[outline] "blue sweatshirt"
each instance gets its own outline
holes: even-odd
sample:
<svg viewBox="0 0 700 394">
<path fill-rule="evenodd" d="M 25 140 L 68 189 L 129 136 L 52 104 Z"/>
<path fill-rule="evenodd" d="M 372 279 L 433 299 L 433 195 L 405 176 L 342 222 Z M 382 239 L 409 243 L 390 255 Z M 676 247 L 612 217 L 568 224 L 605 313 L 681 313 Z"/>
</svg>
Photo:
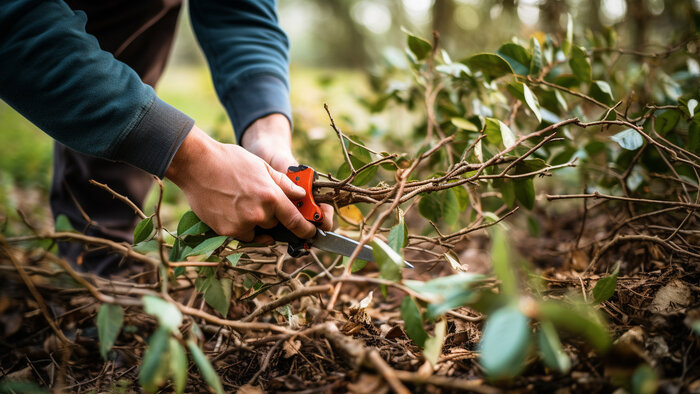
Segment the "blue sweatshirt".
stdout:
<svg viewBox="0 0 700 394">
<path fill-rule="evenodd" d="M 73 11 L 62 0 L 0 0 L 0 98 L 53 138 L 79 152 L 112 160 L 126 162 L 158 176 L 163 176 L 177 150 L 194 123 L 191 118 L 159 99 L 151 87 L 143 83 L 135 71 L 100 48 L 96 38 L 85 32 L 86 16 L 82 11 Z M 258 118 L 274 113 L 281 113 L 291 119 L 288 77 L 288 39 L 277 23 L 275 0 L 190 0 L 190 13 L 194 31 L 208 61 L 217 93 L 233 124 L 238 141 L 247 127 Z"/>
</svg>

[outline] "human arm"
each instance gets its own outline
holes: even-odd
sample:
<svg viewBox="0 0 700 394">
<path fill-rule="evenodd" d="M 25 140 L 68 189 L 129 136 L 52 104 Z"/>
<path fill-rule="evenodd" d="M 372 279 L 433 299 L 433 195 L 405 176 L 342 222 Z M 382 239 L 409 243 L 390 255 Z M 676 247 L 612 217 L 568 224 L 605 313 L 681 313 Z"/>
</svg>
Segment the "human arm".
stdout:
<svg viewBox="0 0 700 394">
<path fill-rule="evenodd" d="M 142 83 L 135 71 L 100 48 L 96 39 L 85 31 L 86 16 L 83 12 L 71 10 L 63 1 L 55 0 L 38 1 L 18 0 L 3 3 L 0 12 L 0 98 L 37 126 L 60 142 L 77 151 L 90 155 L 129 163 L 146 171 L 162 177 L 176 151 L 194 123 L 192 119 L 157 98 L 152 88 Z"/>
</svg>

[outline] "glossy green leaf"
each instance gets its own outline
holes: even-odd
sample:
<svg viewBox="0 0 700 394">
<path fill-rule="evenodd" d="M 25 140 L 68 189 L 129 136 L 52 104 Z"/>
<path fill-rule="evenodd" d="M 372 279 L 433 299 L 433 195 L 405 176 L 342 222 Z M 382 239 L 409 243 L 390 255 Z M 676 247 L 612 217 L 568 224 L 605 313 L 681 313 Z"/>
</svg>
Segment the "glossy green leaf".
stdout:
<svg viewBox="0 0 700 394">
<path fill-rule="evenodd" d="M 461 62 L 465 64 L 473 70 L 481 71 L 488 80 L 495 79 L 509 74 L 513 74 L 513 70 L 507 61 L 502 57 L 498 55 L 490 53 L 482 53 L 471 56 Z"/>
<path fill-rule="evenodd" d="M 155 233 L 155 228 L 153 222 L 153 217 L 149 217 L 139 222 L 134 231 L 133 239 L 133 243 L 137 244 L 151 238 Z"/>
<path fill-rule="evenodd" d="M 189 210 L 182 215 L 179 221 L 177 228 L 177 232 L 179 235 L 183 233 L 195 225 L 201 222 L 201 221 L 196 215 L 193 211 Z"/>
<path fill-rule="evenodd" d="M 571 49 L 573 45 L 573 19 L 571 15 L 567 13 L 567 23 L 566 36 L 565 40 L 562 45 L 562 50 L 565 56 L 569 56 Z"/>
<path fill-rule="evenodd" d="M 392 227 L 388 236 L 388 244 L 398 253 L 400 253 L 402 248 L 406 246 L 408 242 L 408 230 L 404 218 L 403 211 L 399 209 L 399 219 L 397 224 Z"/>
<path fill-rule="evenodd" d="M 493 145 L 497 146 L 501 144 L 506 148 L 509 148 L 515 144 L 516 140 L 516 136 L 509 127 L 499 120 L 494 118 L 487 118 L 486 123 L 485 132 L 487 136 L 486 139 Z"/>
<path fill-rule="evenodd" d="M 445 340 L 447 323 L 444 318 L 435 324 L 434 335 L 427 338 L 424 343 L 424 347 L 423 354 L 426 360 L 428 360 L 434 367 L 438 363 L 444 341 Z"/>
<path fill-rule="evenodd" d="M 100 349 L 100 353 L 103 359 L 107 361 L 107 356 L 109 351 L 113 346 L 120 331 L 123 324 L 123 312 L 120 306 L 113 304 L 103 304 L 100 308 L 97 317 L 97 325 Z"/>
<path fill-rule="evenodd" d="M 181 233 L 178 233 L 179 236 L 195 235 L 199 235 L 204 234 L 211 230 L 204 222 L 200 221 L 195 224 Z"/>
<path fill-rule="evenodd" d="M 581 335 L 587 339 L 598 351 L 604 351 L 608 349 L 611 343 L 611 339 L 607 331 L 602 322 L 603 321 L 598 312 L 586 305 L 566 305 L 562 303 L 554 301 L 546 301 L 540 304 L 539 309 L 540 315 L 542 319 L 551 321 L 557 328 Z"/>
<path fill-rule="evenodd" d="M 511 67 L 514 73 L 519 75 L 526 76 L 529 74 L 530 64 L 532 60 L 527 50 L 519 44 L 513 43 L 506 43 L 499 48 L 497 52 L 504 60 L 506 60 Z"/>
<path fill-rule="evenodd" d="M 515 376 L 523 369 L 525 360 L 528 354 L 528 350 L 531 340 L 531 330 L 529 326 L 529 319 L 525 316 L 514 306 L 508 306 L 500 309 L 488 316 L 479 346 L 480 354 L 480 363 L 484 368 L 487 375 L 493 378 L 510 378 Z"/>
<path fill-rule="evenodd" d="M 584 49 L 577 46 L 572 46 L 571 59 L 569 60 L 569 64 L 574 74 L 579 81 L 584 82 L 590 82 L 592 78 L 592 69 L 587 55 Z"/>
<path fill-rule="evenodd" d="M 150 295 L 146 295 L 142 298 L 144 305 L 144 311 L 148 314 L 155 316 L 158 320 L 160 325 L 167 328 L 174 333 L 178 333 L 178 328 L 182 323 L 182 315 L 179 309 L 175 305 L 164 300 L 156 296 Z"/>
<path fill-rule="evenodd" d="M 506 232 L 500 226 L 494 226 L 491 232 L 491 255 L 492 265 L 495 275 L 500 281 L 502 294 L 508 297 L 515 299 L 518 294 L 517 284 L 515 274 L 511 262 L 511 246 L 506 236 Z"/>
<path fill-rule="evenodd" d="M 375 238 L 371 243 L 375 260 L 379 268 L 379 277 L 386 280 L 397 281 L 401 279 L 401 270 L 404 265 L 402 256 L 379 238 Z"/>
<path fill-rule="evenodd" d="M 77 232 L 74 228 L 65 214 L 60 214 L 56 217 L 55 222 L 55 231 L 58 232 Z"/>
<path fill-rule="evenodd" d="M 166 327 L 159 327 L 156 331 L 150 338 L 148 342 L 149 345 L 144 355 L 139 374 L 139 383 L 146 391 L 155 392 L 157 388 L 163 385 L 167 379 L 169 367 L 169 361 L 167 357 L 170 334 Z"/>
<path fill-rule="evenodd" d="M 227 240 L 228 236 L 217 236 L 215 237 L 206 239 L 189 252 L 186 257 L 192 256 L 203 255 L 208 255 L 212 252 L 218 248 Z"/>
<path fill-rule="evenodd" d="M 654 123 L 654 128 L 659 135 L 665 136 L 669 132 L 673 130 L 677 125 L 681 115 L 679 111 L 673 109 L 669 109 L 660 114 L 656 116 Z"/>
<path fill-rule="evenodd" d="M 219 378 L 211 364 L 203 352 L 193 340 L 188 340 L 187 345 L 193 360 L 197 366 L 205 382 L 218 394 L 223 394 L 224 392 L 223 387 Z"/>
<path fill-rule="evenodd" d="M 450 119 L 450 121 L 454 126 L 462 130 L 477 132 L 479 131 L 479 129 L 476 125 L 469 121 L 463 118 L 458 117 L 454 117 Z"/>
<path fill-rule="evenodd" d="M 540 353 L 543 360 L 548 367 L 552 369 L 563 373 L 567 373 L 571 367 L 571 361 L 568 355 L 563 350 L 559 337 L 553 324 L 547 320 L 540 323 L 540 328 L 537 336 Z"/>
<path fill-rule="evenodd" d="M 635 130 L 630 128 L 622 131 L 612 136 L 611 139 L 619 144 L 623 149 L 630 150 L 635 150 L 639 148 L 644 144 L 644 140 L 642 136 Z"/>
<path fill-rule="evenodd" d="M 173 380 L 174 389 L 176 393 L 183 393 L 186 387 L 188 363 L 187 362 L 187 357 L 184 348 L 177 339 L 171 337 L 169 340 L 170 363 L 169 364 L 170 374 Z"/>
<path fill-rule="evenodd" d="M 619 269 L 619 261 L 612 274 L 600 279 L 593 288 L 592 292 L 594 299 L 594 304 L 599 304 L 609 299 L 614 293 L 616 288 Z"/>
<path fill-rule="evenodd" d="M 405 296 L 401 305 L 401 317 L 404 322 L 405 331 L 409 338 L 418 346 L 422 348 L 428 336 L 423 325 L 422 317 L 417 305 L 411 296 Z"/>
<path fill-rule="evenodd" d="M 526 84 L 522 84 L 525 102 L 540 123 L 542 120 L 542 116 L 541 114 L 539 101 Z"/>
<path fill-rule="evenodd" d="M 610 86 L 607 81 L 598 80 L 591 83 L 591 90 L 590 95 L 594 98 L 603 103 L 608 105 L 614 102 L 614 97 Z M 612 110 L 611 113 L 615 113 Z"/>
<path fill-rule="evenodd" d="M 532 59 L 530 65 L 530 75 L 538 75 L 543 67 L 543 57 L 541 47 L 539 41 L 533 36 L 530 41 L 530 45 L 531 55 Z"/>
<path fill-rule="evenodd" d="M 428 57 L 432 50 L 432 45 L 427 41 L 414 35 L 409 33 L 404 30 L 407 34 L 407 45 L 411 52 L 415 55 L 418 60 L 422 60 Z"/>
<path fill-rule="evenodd" d="M 694 117 L 696 108 L 698 107 L 698 100 L 694 99 L 689 99 L 686 106 L 688 111 L 689 116 L 692 118 Z"/>
</svg>

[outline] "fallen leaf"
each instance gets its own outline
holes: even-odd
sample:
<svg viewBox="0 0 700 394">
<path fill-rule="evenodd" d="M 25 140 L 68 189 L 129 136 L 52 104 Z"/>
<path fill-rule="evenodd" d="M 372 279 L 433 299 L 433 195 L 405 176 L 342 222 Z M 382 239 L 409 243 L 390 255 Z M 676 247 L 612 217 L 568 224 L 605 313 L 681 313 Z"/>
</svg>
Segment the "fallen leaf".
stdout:
<svg viewBox="0 0 700 394">
<path fill-rule="evenodd" d="M 670 282 L 670 283 L 658 290 L 649 308 L 649 311 L 660 314 L 673 314 L 681 312 L 681 310 L 690 305 L 692 297 L 690 290 L 686 284 L 677 279 Z"/>
<path fill-rule="evenodd" d="M 288 340 L 283 343 L 284 358 L 290 358 L 295 355 L 299 353 L 299 349 L 301 348 L 301 342 L 298 340 Z"/>
</svg>

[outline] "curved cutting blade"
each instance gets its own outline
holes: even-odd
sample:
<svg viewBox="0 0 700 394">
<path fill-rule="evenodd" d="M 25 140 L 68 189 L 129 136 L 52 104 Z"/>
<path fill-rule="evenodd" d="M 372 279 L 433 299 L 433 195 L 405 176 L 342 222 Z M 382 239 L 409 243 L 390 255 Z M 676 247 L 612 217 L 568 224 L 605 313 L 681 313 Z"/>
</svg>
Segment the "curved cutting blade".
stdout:
<svg viewBox="0 0 700 394">
<path fill-rule="evenodd" d="M 333 253 L 339 254 L 345 256 L 350 257 L 359 244 L 359 242 L 332 232 L 325 232 L 317 228 L 317 232 L 315 236 L 311 241 L 311 245 L 319 249 Z M 375 261 L 372 246 L 364 245 L 357 257 L 357 258 L 368 261 Z M 415 268 L 409 262 L 404 261 L 405 265 L 410 268 Z"/>
</svg>

